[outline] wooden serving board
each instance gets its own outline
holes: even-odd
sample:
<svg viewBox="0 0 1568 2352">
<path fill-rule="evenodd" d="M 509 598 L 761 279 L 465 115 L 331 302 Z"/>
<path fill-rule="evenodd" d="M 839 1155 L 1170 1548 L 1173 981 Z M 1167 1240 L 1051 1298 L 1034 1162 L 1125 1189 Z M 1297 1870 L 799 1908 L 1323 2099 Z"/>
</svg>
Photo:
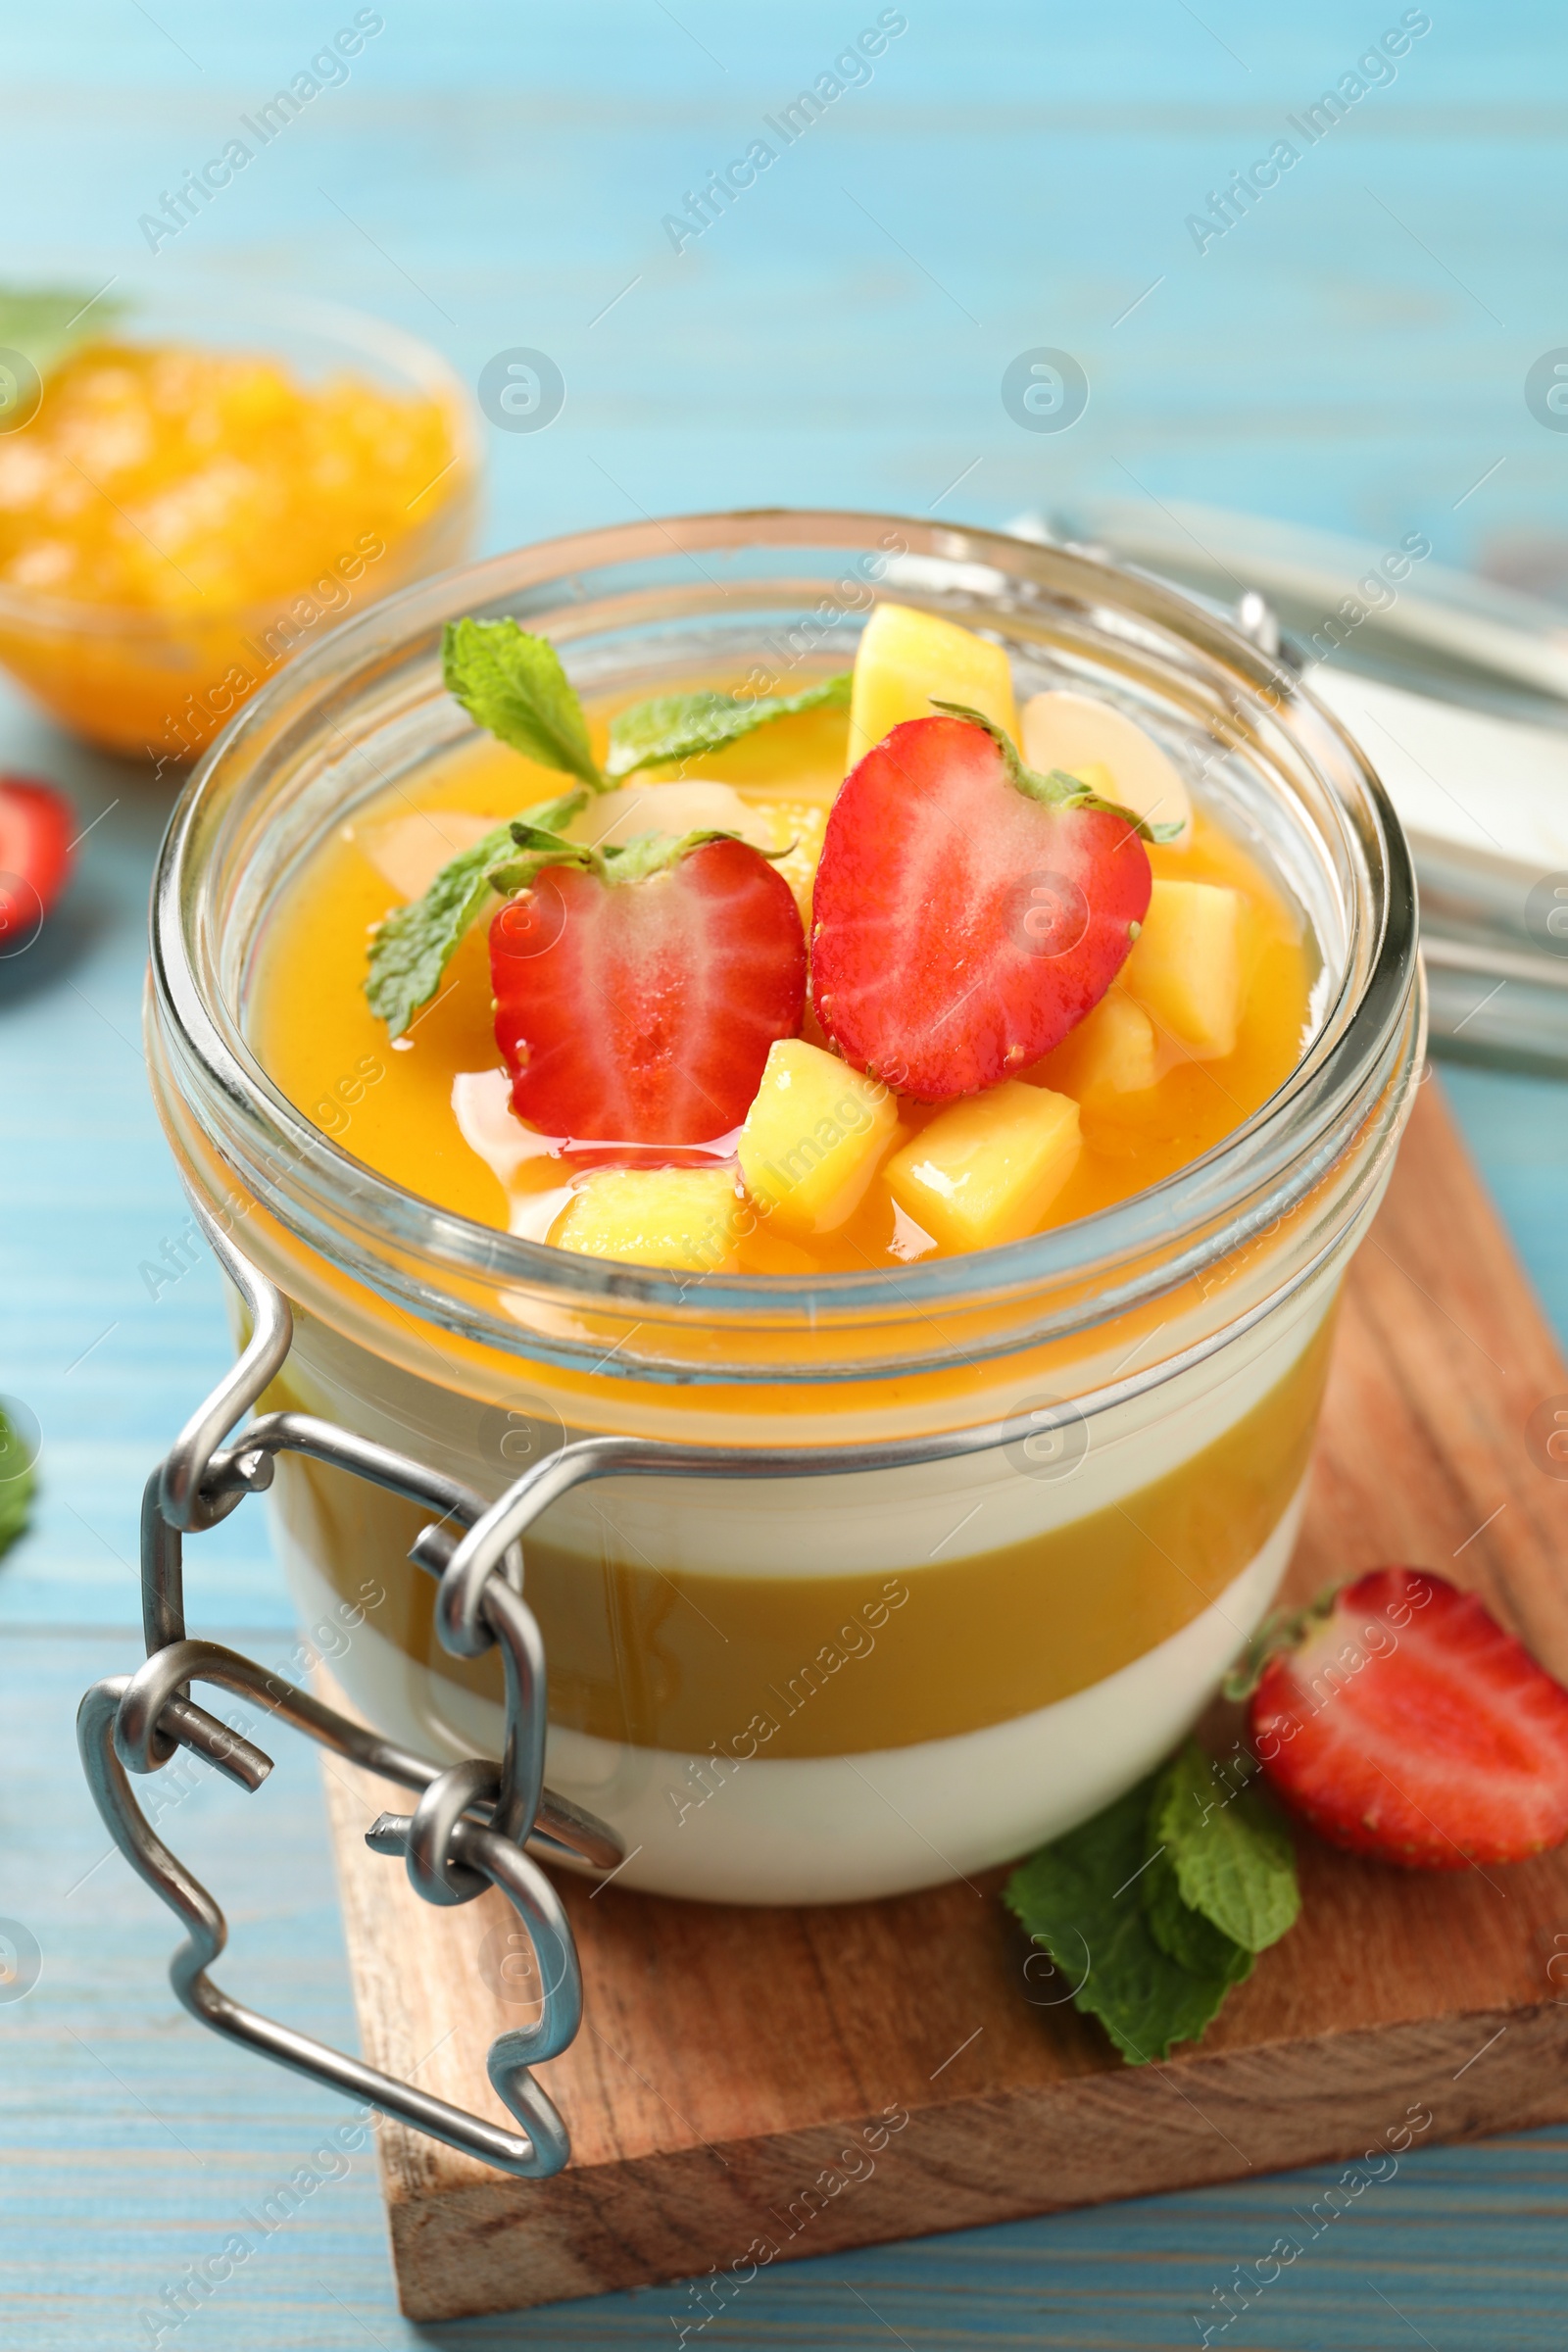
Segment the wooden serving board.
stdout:
<svg viewBox="0 0 1568 2352">
<path fill-rule="evenodd" d="M 519 2183 L 388 2123 L 379 2143 L 402 2306 L 426 2322 L 532 2305 L 710 2270 L 743 2278 L 750 2265 L 1364 2153 L 1402 2129 L 1426 2143 L 1568 2119 L 1568 1849 L 1516 1869 L 1408 1877 L 1335 1853 L 1301 1834 L 1302 1922 L 1233 1996 L 1205 2038 L 1161 2065 L 1128 2069 L 1035 1963 L 995 1898 L 1002 1878 L 858 1906 L 759 1912 L 687 1904 L 566 1880 L 563 1889 L 583 1955 L 586 2020 L 575 2044 L 542 2073 L 573 2134 L 573 2162 L 552 2182 Z M 1384 1560 L 1426 1564 L 1476 1586 L 1556 1675 L 1568 1681 L 1568 1490 L 1525 1426 L 1544 1399 L 1568 1396 L 1566 1367 L 1433 1085 L 1423 1089 L 1386 1203 L 1348 1280 L 1307 1517 L 1289 1582 L 1297 1596 Z M 495 1893 L 456 1911 L 428 1908 L 362 1838 L 376 1810 L 403 1799 L 333 1761 L 327 1782 L 365 2051 L 378 2065 L 501 2121 L 482 2063 L 490 2038 L 518 2017 L 484 1987 L 480 1946 L 513 1916 Z"/>
</svg>

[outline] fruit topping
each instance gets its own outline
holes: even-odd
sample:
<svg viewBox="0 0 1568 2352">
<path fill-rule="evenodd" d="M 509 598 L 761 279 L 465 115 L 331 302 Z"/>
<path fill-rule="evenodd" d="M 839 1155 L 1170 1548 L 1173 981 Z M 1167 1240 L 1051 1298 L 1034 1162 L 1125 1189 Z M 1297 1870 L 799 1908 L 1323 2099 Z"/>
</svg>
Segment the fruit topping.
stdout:
<svg viewBox="0 0 1568 2352">
<path fill-rule="evenodd" d="M 672 1147 L 712 1141 L 739 1126 L 757 1093 L 771 1045 L 798 1032 L 804 1010 L 806 953 L 800 916 L 789 886 L 756 848 L 726 835 L 644 836 L 618 849 L 598 851 L 517 823 L 514 858 L 491 868 L 490 884 L 511 894 L 490 924 L 490 953 L 496 1038 L 513 1080 L 512 1107 L 539 1130 L 564 1138 Z"/>
<path fill-rule="evenodd" d="M 812 1004 L 825 1032 L 855 1068 L 896 1077 L 901 1089 L 920 1101 L 939 1102 L 993 1086 L 1046 1054 L 1093 1008 L 1126 960 L 1150 904 L 1151 870 L 1136 819 L 1066 775 L 1040 776 L 1024 766 L 1006 734 L 976 710 L 906 720 L 868 753 L 848 777 L 830 813 L 812 900 Z"/>
<path fill-rule="evenodd" d="M 551 1230 L 555 1246 L 593 1256 L 707 1273 L 731 1270 L 735 1262 L 738 1197 L 730 1170 L 674 1167 L 659 1169 L 603 1168 L 587 1175 Z"/>
<path fill-rule="evenodd" d="M 1004 649 L 942 617 L 894 604 L 877 604 L 862 632 L 854 668 L 848 759 L 852 768 L 899 723 L 928 716 L 933 703 L 948 702 L 971 708 L 1015 739 L 1018 731 L 1009 662 Z"/>
<path fill-rule="evenodd" d="M 889 1188 L 900 1206 L 943 1246 L 957 1250 L 978 1249 L 1017 1239 L 1037 1226 L 1076 1164 L 1080 1150 L 1079 1105 L 1067 1096 L 1009 1080 L 978 1098 L 960 1102 L 942 1112 L 894 1154 L 885 1171 Z"/>
<path fill-rule="evenodd" d="M 1159 1042 L 1148 1013 L 1124 990 L 1124 981 L 1118 981 L 1050 1059 L 1049 1070 L 1052 1082 L 1085 1105 L 1109 1110 L 1156 1083 L 1161 1073 Z"/>
<path fill-rule="evenodd" d="M 0 956 L 16 954 L 31 943 L 61 894 L 69 873 L 75 824 L 71 805 L 57 789 L 43 782 L 12 775 L 0 775 Z"/>
<path fill-rule="evenodd" d="M 514 823 L 562 833 L 596 796 L 609 795 L 608 823 L 594 832 L 598 841 L 619 848 L 634 838 L 631 816 L 652 796 L 629 788 L 613 792 L 611 781 L 635 766 L 685 756 L 668 748 L 682 732 L 703 737 L 685 750 L 713 749 L 780 716 L 848 701 L 849 677 L 832 678 L 789 698 L 738 698 L 709 693 L 660 698 L 622 711 L 612 724 L 610 765 L 600 771 L 579 701 L 550 641 L 522 630 L 514 620 L 463 618 L 446 624 L 442 649 L 444 684 L 476 723 L 538 764 L 575 776 L 576 790 L 525 809 Z M 373 935 L 365 993 L 395 1040 L 438 991 L 450 958 L 492 896 L 491 869 L 504 864 L 513 845 L 511 824 L 492 828 L 442 865 L 415 900 L 389 912 Z M 658 814 L 663 832 L 734 831 L 778 858 L 798 902 L 808 895 L 819 833 L 791 823 L 787 840 L 769 839 L 794 812 L 748 809 L 729 786 L 710 782 L 661 787 L 671 799 L 646 807 L 639 832 Z M 676 812 L 675 793 L 687 796 L 685 811 Z"/>
<path fill-rule="evenodd" d="M 766 1209 L 777 1228 L 804 1236 L 834 1231 L 858 1208 L 898 1122 L 897 1103 L 889 1089 L 857 1073 L 833 1055 L 800 1039 L 787 1039 L 771 1047 L 760 1090 L 748 1113 L 738 1146 L 740 1166 L 750 1198 Z"/>
<path fill-rule="evenodd" d="M 1192 808 L 1187 787 L 1167 755 L 1135 721 L 1109 705 L 1070 691 L 1053 691 L 1032 696 L 1020 713 L 1022 753 L 1031 766 L 1042 771 L 1060 768 L 1094 784 L 1145 819 L 1175 828 L 1164 837 L 1175 847 L 1186 847 L 1193 838 Z M 1114 793 L 1104 779 L 1114 776 Z"/>
<path fill-rule="evenodd" d="M 1222 1057 L 1234 1051 L 1242 1001 L 1242 930 L 1244 904 L 1240 892 L 1213 884 L 1156 879 L 1140 935 L 1127 960 L 1121 984 L 1180 1045 L 1200 1057 Z"/>
<path fill-rule="evenodd" d="M 1365 1574 L 1293 1619 L 1267 1628 L 1257 1646 L 1264 1659 L 1250 1700 L 1250 1727 L 1263 1771 L 1281 1799 L 1332 1844 L 1404 1868 L 1441 1870 L 1516 1861 L 1557 1845 L 1568 1836 L 1568 1695 L 1475 1596 L 1430 1571 L 1394 1565 Z"/>
</svg>

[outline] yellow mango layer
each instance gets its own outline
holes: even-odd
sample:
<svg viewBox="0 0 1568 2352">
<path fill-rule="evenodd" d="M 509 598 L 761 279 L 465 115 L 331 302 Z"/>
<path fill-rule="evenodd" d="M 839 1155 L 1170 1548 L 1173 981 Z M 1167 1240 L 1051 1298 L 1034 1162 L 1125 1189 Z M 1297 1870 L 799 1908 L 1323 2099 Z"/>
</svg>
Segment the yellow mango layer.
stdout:
<svg viewBox="0 0 1568 2352">
<path fill-rule="evenodd" d="M 1193 1459 L 1109 1505 L 1019 1544 L 942 1553 L 896 1576 L 881 1570 L 834 1577 L 698 1573 L 650 1559 L 606 1528 L 603 1551 L 587 1555 L 551 1544 L 548 1519 L 527 1537 L 527 1593 L 549 1650 L 551 1721 L 608 1740 L 683 1753 L 725 1749 L 760 1716 L 755 1752 L 771 1758 L 853 1754 L 965 1734 L 1033 1711 L 1096 1684 L 1176 1633 L 1219 1597 L 1273 1532 L 1306 1468 L 1327 1361 L 1330 1318 L 1269 1394 Z M 281 1456 L 274 1493 L 291 1534 L 345 1597 L 354 1598 L 368 1560 L 387 1593 L 372 1629 L 436 1676 L 501 1701 L 499 1653 L 466 1662 L 446 1651 L 434 1627 L 435 1585 L 405 1556 L 429 1512 L 302 1455 Z M 279 1383 L 268 1401 L 294 1402 Z"/>
</svg>

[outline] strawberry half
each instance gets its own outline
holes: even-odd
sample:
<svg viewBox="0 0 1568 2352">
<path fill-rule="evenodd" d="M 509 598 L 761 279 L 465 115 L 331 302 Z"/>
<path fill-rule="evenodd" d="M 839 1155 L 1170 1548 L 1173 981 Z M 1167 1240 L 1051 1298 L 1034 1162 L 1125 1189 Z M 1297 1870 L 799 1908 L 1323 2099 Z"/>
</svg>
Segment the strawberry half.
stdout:
<svg viewBox="0 0 1568 2352">
<path fill-rule="evenodd" d="M 845 781 L 830 814 L 812 901 L 812 999 L 821 1026 L 849 1062 L 923 1102 L 939 1102 L 991 1087 L 1046 1054 L 1095 1007 L 1125 960 L 1149 906 L 1152 878 L 1139 818 L 1094 796 L 1074 777 L 1029 771 L 1004 733 L 979 714 L 945 706 L 954 712 L 901 723 L 865 756 Z"/>
<path fill-rule="evenodd" d="M 15 954 L 30 944 L 59 896 L 70 871 L 72 839 L 76 827 L 71 804 L 49 784 L 12 775 L 0 775 L 0 956 Z"/>
<path fill-rule="evenodd" d="M 489 937 L 497 1040 L 513 1079 L 512 1103 L 517 1115 L 552 1136 L 671 1147 L 710 1142 L 740 1126 L 758 1091 L 770 1045 L 799 1032 L 804 1010 L 807 956 L 801 919 L 790 887 L 760 851 L 734 836 L 696 832 L 677 841 L 653 834 L 601 854 L 522 823 L 512 827 L 521 855 L 490 872 L 496 886 L 514 893 L 492 920 Z"/>
<path fill-rule="evenodd" d="M 1333 1844 L 1405 1868 L 1440 1870 L 1519 1860 L 1561 1843 L 1568 1835 L 1568 1694 L 1493 1617 L 1477 1596 L 1425 1570 L 1392 1565 L 1362 1576 L 1294 1622 L 1289 1646 L 1268 1654 L 1250 1703 L 1250 1728 L 1264 1773 L 1282 1799 Z"/>
</svg>

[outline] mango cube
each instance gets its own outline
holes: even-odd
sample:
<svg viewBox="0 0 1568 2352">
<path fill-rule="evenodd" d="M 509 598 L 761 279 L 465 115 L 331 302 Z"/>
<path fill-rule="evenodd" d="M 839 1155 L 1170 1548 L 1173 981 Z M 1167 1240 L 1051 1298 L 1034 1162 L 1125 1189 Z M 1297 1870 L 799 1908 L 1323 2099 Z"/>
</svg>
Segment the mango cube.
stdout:
<svg viewBox="0 0 1568 2352">
<path fill-rule="evenodd" d="M 896 725 L 906 720 L 933 716 L 933 698 L 975 708 L 1005 730 L 1016 742 L 1018 723 L 1008 660 L 1004 649 L 942 617 L 890 603 L 876 605 L 860 638 L 854 668 L 849 738 L 849 760 L 852 767 Z"/>
<path fill-rule="evenodd" d="M 830 1232 L 845 1223 L 861 1201 L 899 1114 L 890 1090 L 859 1074 L 832 1054 L 802 1040 L 782 1040 L 771 1046 L 760 1089 L 743 1127 L 737 1151 L 748 1194 L 768 1212 L 771 1226 L 802 1236 Z"/>
<path fill-rule="evenodd" d="M 605 1169 L 592 1172 L 575 1192 L 551 1231 L 554 1246 L 587 1254 L 656 1266 L 709 1273 L 732 1271 L 737 1263 L 737 1218 L 740 1205 L 731 1171 L 722 1168 Z"/>
<path fill-rule="evenodd" d="M 1119 975 L 1120 985 L 1142 1004 L 1159 1026 L 1199 1057 L 1223 1057 L 1234 1051 L 1242 1000 L 1242 931 L 1245 907 L 1242 895 L 1232 888 L 1204 883 L 1154 879 L 1146 921 Z"/>
<path fill-rule="evenodd" d="M 1035 1228 L 1072 1172 L 1080 1152 L 1079 1105 L 1067 1096 L 1018 1081 L 1007 1081 L 951 1105 L 892 1156 L 885 1174 L 896 1203 L 947 1249 L 971 1250 L 1018 1239 Z"/>
<path fill-rule="evenodd" d="M 1154 1086 L 1160 1074 L 1158 1039 L 1149 1015 L 1134 1000 L 1115 987 L 1097 1005 L 1050 1057 L 1049 1070 L 1054 1083 L 1080 1102 L 1113 1108 L 1119 1099 Z"/>
</svg>

